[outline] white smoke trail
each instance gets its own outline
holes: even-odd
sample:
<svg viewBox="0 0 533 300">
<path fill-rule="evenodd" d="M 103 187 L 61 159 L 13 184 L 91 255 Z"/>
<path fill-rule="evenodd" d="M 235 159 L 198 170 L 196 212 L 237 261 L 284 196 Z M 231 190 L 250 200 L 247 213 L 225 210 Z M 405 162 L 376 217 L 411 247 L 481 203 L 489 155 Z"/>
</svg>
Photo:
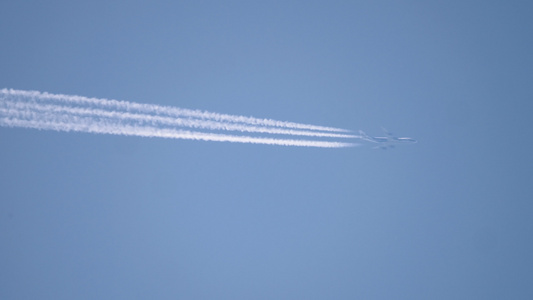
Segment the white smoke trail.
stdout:
<svg viewBox="0 0 533 300">
<path fill-rule="evenodd" d="M 132 136 L 151 137 L 212 141 L 248 143 L 257 144 L 311 147 L 333 148 L 350 147 L 355 144 L 347 143 L 321 141 L 282 139 L 244 136 L 225 135 L 221 134 L 198 132 L 148 126 L 129 125 L 115 122 L 97 120 L 90 118 L 71 116 L 39 115 L 38 113 L 30 112 L 11 111 L 7 109 L 0 108 L 0 114 L 8 115 L 12 117 L 0 117 L 0 126 L 31 128 L 45 130 L 85 132 L 89 133 L 110 134 Z"/>
<path fill-rule="evenodd" d="M 116 111 L 107 111 L 99 109 L 83 108 L 54 105 L 52 104 L 41 104 L 25 102 L 21 102 L 5 101 L 3 104 L 7 107 L 13 108 L 17 110 L 32 110 L 44 112 L 65 113 L 76 115 L 86 115 L 104 118 L 119 118 L 125 120 L 131 120 L 145 123 L 167 125 L 202 129 L 234 131 L 292 135 L 299 136 L 323 137 L 338 138 L 356 138 L 359 136 L 337 133 L 309 131 L 268 127 L 264 127 L 234 123 L 227 123 L 216 121 L 197 119 L 165 117 L 154 115 Z"/>
<path fill-rule="evenodd" d="M 98 106 L 99 107 L 105 107 L 116 110 L 135 111 L 143 113 L 165 115 L 173 117 L 185 117 L 203 119 L 207 119 L 222 122 L 241 123 L 259 126 L 267 126 L 311 130 L 341 132 L 349 132 L 349 130 L 313 125 L 257 118 L 216 113 L 157 105 L 135 103 L 126 101 L 92 98 L 70 95 L 43 93 L 36 91 L 28 91 L 8 89 L 1 89 L 0 93 L 8 96 L 29 99 L 49 100 L 69 103 L 73 103 Z"/>
<path fill-rule="evenodd" d="M 180 110 L 180 109 L 151 105 L 139 104 L 122 101 L 94 99 L 76 96 L 57 95 L 35 92 L 20 91 L 3 89 L 0 93 L 0 126 L 18 127 L 64 131 L 72 131 L 94 133 L 197 140 L 234 142 L 276 145 L 335 148 L 355 146 L 357 144 L 328 141 L 285 139 L 222 134 L 216 133 L 183 130 L 175 127 L 184 127 L 213 130 L 221 130 L 302 136 L 341 138 L 352 138 L 356 136 L 329 132 L 317 132 L 310 129 L 302 130 L 291 129 L 288 124 L 293 124 L 313 127 L 308 125 L 277 121 L 280 127 L 273 127 L 241 122 L 238 116 L 221 115 L 210 113 L 216 116 L 230 116 L 233 121 L 221 121 L 225 118 L 210 118 L 190 115 L 186 118 L 178 117 L 170 117 L 176 112 L 168 113 L 163 109 Z M 265 120 L 249 118 L 251 120 Z M 114 101 L 120 104 L 115 106 Z M 151 112 L 151 114 L 140 112 Z M 326 127 L 317 126 L 322 129 Z"/>
</svg>

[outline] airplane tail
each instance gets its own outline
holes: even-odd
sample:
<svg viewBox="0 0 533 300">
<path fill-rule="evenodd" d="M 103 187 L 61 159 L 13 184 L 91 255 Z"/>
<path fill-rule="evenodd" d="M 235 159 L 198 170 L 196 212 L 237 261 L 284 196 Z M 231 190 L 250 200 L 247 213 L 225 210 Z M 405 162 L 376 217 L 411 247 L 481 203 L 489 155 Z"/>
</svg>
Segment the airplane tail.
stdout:
<svg viewBox="0 0 533 300">
<path fill-rule="evenodd" d="M 393 134 L 385 128 L 383 126 L 381 127 L 384 132 L 387 136 L 393 136 Z"/>
</svg>

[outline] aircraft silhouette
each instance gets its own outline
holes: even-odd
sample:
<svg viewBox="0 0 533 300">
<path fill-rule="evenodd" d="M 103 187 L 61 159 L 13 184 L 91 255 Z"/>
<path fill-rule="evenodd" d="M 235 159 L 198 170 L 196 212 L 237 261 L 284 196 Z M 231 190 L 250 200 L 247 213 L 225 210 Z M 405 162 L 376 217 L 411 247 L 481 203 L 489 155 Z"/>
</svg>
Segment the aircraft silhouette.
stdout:
<svg viewBox="0 0 533 300">
<path fill-rule="evenodd" d="M 412 138 L 406 137 L 396 137 L 389 132 L 384 128 L 382 128 L 387 136 L 383 137 L 372 137 L 368 135 L 363 131 L 359 129 L 360 139 L 377 144 L 373 149 L 381 149 L 385 150 L 390 148 L 394 148 L 396 144 L 402 144 L 407 143 L 411 144 L 413 143 L 417 143 L 417 140 Z"/>
</svg>

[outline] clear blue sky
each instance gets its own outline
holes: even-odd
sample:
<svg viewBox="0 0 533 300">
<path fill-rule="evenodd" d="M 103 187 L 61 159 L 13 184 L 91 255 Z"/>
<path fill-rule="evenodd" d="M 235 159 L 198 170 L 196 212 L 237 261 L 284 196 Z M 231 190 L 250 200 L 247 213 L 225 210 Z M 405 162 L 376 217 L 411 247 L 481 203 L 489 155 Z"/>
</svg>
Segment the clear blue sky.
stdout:
<svg viewBox="0 0 533 300">
<path fill-rule="evenodd" d="M 400 136 L 418 138 L 419 143 L 385 151 L 373 150 L 368 146 L 346 149 L 314 149 L 127 137 L 6 128 L 0 128 L 0 299 L 533 299 L 533 255 L 533 178 L 531 153 L 533 53 L 533 5 L 525 1 L 73 1 L 5 1 L 0 6 L 0 87 L 119 99 L 345 128 L 379 135 L 382 125 Z"/>
</svg>

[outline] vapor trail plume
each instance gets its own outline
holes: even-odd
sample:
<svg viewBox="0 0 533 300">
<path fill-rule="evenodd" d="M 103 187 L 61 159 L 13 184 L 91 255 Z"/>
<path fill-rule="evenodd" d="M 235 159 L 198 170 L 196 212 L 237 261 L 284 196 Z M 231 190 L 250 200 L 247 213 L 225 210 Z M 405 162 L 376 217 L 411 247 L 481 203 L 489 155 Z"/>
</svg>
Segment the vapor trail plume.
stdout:
<svg viewBox="0 0 533 300">
<path fill-rule="evenodd" d="M 291 139 L 285 139 L 256 136 L 230 135 L 213 132 L 204 132 L 183 130 L 184 127 L 216 131 L 222 130 L 248 132 L 264 134 L 281 134 L 295 136 L 303 136 L 337 138 L 356 138 L 357 136 L 332 132 L 330 131 L 345 131 L 333 128 L 279 121 L 250 118 L 187 110 L 176 108 L 111 100 L 88 98 L 77 96 L 58 95 L 29 91 L 22 91 L 2 89 L 0 93 L 0 126 L 31 128 L 47 130 L 84 132 L 93 133 L 182 139 L 247 143 L 275 145 L 334 148 L 355 146 L 357 144 L 331 141 Z M 297 129 L 292 125 L 306 128 L 305 130 Z M 274 123 L 278 125 L 263 125 Z M 321 130 L 310 129 L 315 127 Z M 324 132 L 325 128 L 330 132 Z"/>
<path fill-rule="evenodd" d="M 89 133 L 110 134 L 130 136 L 151 137 L 210 141 L 233 142 L 272 145 L 312 147 L 333 148 L 350 147 L 355 145 L 350 143 L 304 140 L 281 139 L 257 137 L 226 135 L 222 134 L 198 132 L 167 128 L 160 128 L 148 126 L 129 125 L 106 120 L 102 121 L 96 120 L 89 118 L 68 116 L 64 117 L 60 117 L 53 115 L 40 115 L 30 112 L 14 113 L 0 107 L 0 115 L 5 114 L 11 115 L 11 117 L 0 117 L 0 126 L 31 128 L 45 130 L 85 132 Z"/>
<path fill-rule="evenodd" d="M 241 123 L 260 126 L 266 126 L 312 130 L 339 132 L 349 132 L 348 130 L 336 128 L 275 120 L 223 114 L 173 107 L 148 104 L 135 103 L 126 101 L 92 98 L 70 95 L 43 93 L 36 91 L 28 91 L 8 89 L 2 89 L 0 93 L 14 97 L 19 97 L 32 99 L 49 100 L 70 103 L 75 103 L 79 105 L 91 105 L 113 109 L 153 114 L 165 115 L 175 117 L 184 117 L 206 119 L 224 122 Z"/>
<path fill-rule="evenodd" d="M 145 123 L 194 128 L 200 129 L 219 130 L 263 133 L 301 136 L 340 138 L 358 138 L 358 136 L 338 133 L 301 130 L 256 126 L 236 123 L 227 123 L 216 121 L 198 119 L 169 117 L 154 115 L 116 111 L 108 111 L 100 109 L 93 109 L 85 107 L 73 107 L 50 104 L 40 104 L 28 102 L 16 102 L 8 100 L 3 104 L 7 107 L 13 108 L 17 110 L 32 110 L 44 112 L 62 113 L 66 113 L 74 115 L 82 115 L 106 118 L 118 118 L 124 120 L 128 120 L 137 121 Z"/>
</svg>

